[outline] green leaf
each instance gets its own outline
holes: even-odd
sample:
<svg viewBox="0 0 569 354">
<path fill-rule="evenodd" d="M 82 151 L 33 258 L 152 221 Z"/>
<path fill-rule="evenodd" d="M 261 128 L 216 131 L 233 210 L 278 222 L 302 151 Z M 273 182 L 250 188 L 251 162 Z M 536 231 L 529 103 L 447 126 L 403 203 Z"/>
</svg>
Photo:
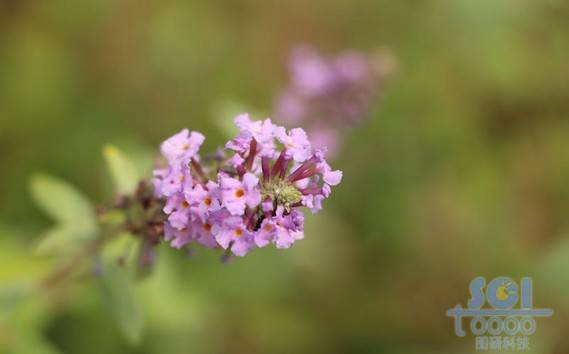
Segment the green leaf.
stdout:
<svg viewBox="0 0 569 354">
<path fill-rule="evenodd" d="M 103 155 L 110 171 L 115 185 L 116 193 L 129 194 L 134 191 L 140 179 L 139 172 L 133 163 L 118 149 L 112 145 L 106 145 L 103 149 Z"/>
<path fill-rule="evenodd" d="M 52 254 L 69 251 L 75 249 L 89 240 L 93 239 L 96 231 L 90 228 L 72 227 L 64 225 L 65 226 L 56 226 L 43 233 L 35 249 L 39 254 Z"/>
<path fill-rule="evenodd" d="M 62 180 L 42 174 L 39 174 L 32 177 L 30 187 L 32 196 L 40 208 L 56 221 L 56 225 L 44 234 L 38 244 L 37 251 L 41 253 L 64 253 L 75 249 L 81 245 L 97 236 L 98 230 L 97 218 L 94 209 L 86 197 L 73 186 Z"/>
<path fill-rule="evenodd" d="M 140 237 L 127 233 L 121 233 L 114 236 L 105 243 L 105 245 L 101 251 L 101 259 L 104 266 L 108 267 L 116 265 L 118 259 L 121 259 L 123 264 L 129 269 L 137 268 L 136 266 L 138 251 L 141 241 Z M 134 270 L 131 274 L 135 274 Z"/>
<path fill-rule="evenodd" d="M 143 318 L 135 291 L 134 284 L 137 256 L 140 240 L 134 236 L 129 234 L 119 234 L 107 243 L 102 251 L 101 258 L 103 265 L 101 281 L 101 287 L 104 299 L 119 328 L 131 344 L 135 345 L 140 342 L 143 329 Z"/>
<path fill-rule="evenodd" d="M 32 176 L 30 185 L 32 196 L 39 207 L 56 221 L 67 224 L 90 226 L 97 223 L 95 213 L 88 199 L 79 191 L 75 187 L 60 179 L 42 174 Z"/>
<path fill-rule="evenodd" d="M 130 343 L 135 345 L 140 343 L 144 325 L 143 316 L 137 300 L 135 294 L 132 277 L 127 267 L 121 266 L 115 263 L 113 263 L 104 268 L 101 280 L 101 287 L 104 299 L 119 328 Z"/>
</svg>

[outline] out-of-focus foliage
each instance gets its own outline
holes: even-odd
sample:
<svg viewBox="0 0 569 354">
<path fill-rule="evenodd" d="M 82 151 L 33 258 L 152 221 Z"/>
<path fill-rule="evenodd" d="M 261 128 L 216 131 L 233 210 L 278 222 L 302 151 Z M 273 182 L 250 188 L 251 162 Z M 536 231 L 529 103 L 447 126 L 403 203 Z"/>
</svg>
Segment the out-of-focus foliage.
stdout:
<svg viewBox="0 0 569 354">
<path fill-rule="evenodd" d="M 49 230 L 46 234 L 41 236 L 40 241 L 37 246 L 37 250 L 42 253 L 68 253 L 76 250 L 80 245 L 97 236 L 98 232 L 97 220 L 94 209 L 86 198 L 72 186 L 55 178 L 44 175 L 36 175 L 32 177 L 30 185 L 31 195 L 39 207 L 56 222 L 56 225 Z"/>
<path fill-rule="evenodd" d="M 115 186 L 115 190 L 117 194 L 132 194 L 141 178 L 137 169 L 128 159 L 125 155 L 112 145 L 108 145 L 104 148 L 103 153 L 112 176 Z"/>
<path fill-rule="evenodd" d="M 473 338 L 457 339 L 445 310 L 468 300 L 468 282 L 475 276 L 534 276 L 535 305 L 555 309 L 554 318 L 540 320 L 531 342 L 534 353 L 563 354 L 569 351 L 565 325 L 569 319 L 568 285 L 569 186 L 569 3 L 559 0 L 299 1 L 140 1 L 125 0 L 45 1 L 9 0 L 0 4 L 0 353 L 438 353 L 473 353 Z M 334 166 L 345 171 L 344 180 L 322 214 L 308 220 L 306 239 L 285 252 L 265 248 L 227 266 L 218 263 L 218 255 L 200 251 L 192 257 L 162 247 L 152 276 L 131 285 L 138 307 L 125 315 L 108 310 L 110 301 L 101 296 L 101 282 L 80 278 L 47 292 L 36 287 L 60 261 L 33 253 L 41 232 L 53 224 L 28 194 L 28 178 L 39 170 L 70 182 L 96 203 L 111 201 L 114 189 L 99 149 L 109 142 L 121 148 L 142 174 L 150 169 L 149 153 L 156 152 L 160 141 L 186 126 L 209 136 L 204 148 L 211 151 L 226 138 L 224 115 L 246 107 L 251 111 L 270 112 L 279 89 L 286 83 L 284 64 L 290 46 L 305 41 L 331 54 L 349 47 L 370 52 L 382 46 L 397 54 L 399 70 L 367 123 L 352 133 Z M 45 207 L 59 214 L 70 199 L 59 193 L 41 198 Z M 42 180 L 36 193 L 50 194 L 51 179 Z M 72 219 L 54 214 L 60 222 Z"/>
<path fill-rule="evenodd" d="M 104 251 L 100 281 L 102 293 L 109 310 L 128 341 L 135 345 L 139 343 L 141 339 L 144 323 L 139 305 L 139 301 L 134 293 L 133 284 L 133 269 L 135 269 L 136 255 L 138 244 L 136 239 L 130 235 L 120 235 L 107 246 Z M 117 261 L 121 257 L 127 258 L 120 265 Z"/>
</svg>

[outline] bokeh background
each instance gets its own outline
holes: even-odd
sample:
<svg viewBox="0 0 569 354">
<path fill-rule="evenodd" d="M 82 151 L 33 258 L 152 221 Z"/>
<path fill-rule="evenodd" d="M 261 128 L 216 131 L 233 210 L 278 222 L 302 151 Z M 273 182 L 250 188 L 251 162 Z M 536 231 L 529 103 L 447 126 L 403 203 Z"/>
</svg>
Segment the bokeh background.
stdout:
<svg viewBox="0 0 569 354">
<path fill-rule="evenodd" d="M 0 353 L 386 353 L 473 353 L 474 338 L 457 338 L 445 310 L 468 300 L 468 283 L 476 276 L 533 276 L 535 305 L 555 309 L 554 318 L 538 320 L 538 331 L 531 339 L 532 353 L 569 353 L 567 326 L 569 309 L 569 3 L 561 0 L 301 1 L 234 0 L 186 1 L 82 0 L 2 0 L 0 4 L 0 284 L 3 289 L 44 278 L 57 260 L 33 253 L 33 244 L 51 221 L 34 205 L 28 189 L 29 177 L 38 170 L 64 179 L 77 186 L 96 204 L 112 199 L 111 183 L 100 152 L 105 143 L 116 144 L 149 171 L 148 159 L 163 139 L 186 126 L 207 134 L 206 149 L 213 149 L 226 138 L 222 123 L 241 109 L 269 114 L 278 91 L 287 83 L 285 61 L 292 45 L 307 42 L 330 54 L 350 48 L 369 52 L 386 47 L 398 58 L 398 69 L 364 125 L 351 132 L 333 165 L 343 170 L 345 178 L 320 215 L 308 218 L 307 238 L 287 251 L 261 249 L 229 265 L 219 264 L 218 254 L 202 251 L 190 258 L 163 246 L 154 274 L 136 286 L 145 320 L 142 341 L 134 347 L 122 336 L 100 296 L 96 281 L 85 279 L 27 300 L 23 306 L 4 301 L 0 318 Z"/>
</svg>

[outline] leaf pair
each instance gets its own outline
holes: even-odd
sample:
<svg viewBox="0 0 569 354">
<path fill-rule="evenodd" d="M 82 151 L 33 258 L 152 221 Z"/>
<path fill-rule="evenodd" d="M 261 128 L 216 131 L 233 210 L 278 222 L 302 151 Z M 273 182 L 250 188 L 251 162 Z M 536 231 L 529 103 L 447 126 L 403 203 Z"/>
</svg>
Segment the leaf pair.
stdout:
<svg viewBox="0 0 569 354">
<path fill-rule="evenodd" d="M 85 195 L 72 185 L 60 179 L 43 174 L 37 174 L 32 177 L 30 187 L 32 196 L 39 207 L 54 220 L 56 224 L 42 236 L 37 248 L 38 252 L 50 254 L 65 254 L 75 250 L 86 242 L 99 236 L 100 230 L 95 209 Z M 104 148 L 103 153 L 115 185 L 116 193 L 121 194 L 128 194 L 133 192 L 139 180 L 139 174 L 134 165 L 114 146 L 109 145 Z"/>
<path fill-rule="evenodd" d="M 32 177 L 30 186 L 32 195 L 38 206 L 56 222 L 55 226 L 45 232 L 37 246 L 37 252 L 48 254 L 66 254 L 72 252 L 88 241 L 97 237 L 99 230 L 95 210 L 86 197 L 73 186 L 62 180 L 43 174 L 39 174 Z"/>
<path fill-rule="evenodd" d="M 37 252 L 59 256 L 68 256 L 98 237 L 102 237 L 103 231 L 99 223 L 95 209 L 89 200 L 76 188 L 63 180 L 43 174 L 38 174 L 32 177 L 30 185 L 32 197 L 40 208 L 53 219 L 55 225 L 43 234 L 37 246 Z M 103 248 L 99 256 L 102 264 L 100 283 L 102 294 L 119 327 L 127 339 L 134 344 L 140 341 L 143 328 L 143 317 L 138 305 L 133 284 L 132 265 L 132 256 L 124 262 L 117 262 L 121 257 L 136 254 L 139 241 L 130 235 L 125 234 L 112 235 L 110 240 Z M 105 159 L 115 186 L 116 194 L 128 195 L 133 193 L 139 181 L 139 174 L 135 166 L 114 146 L 108 145 L 103 150 L 103 155 Z"/>
</svg>

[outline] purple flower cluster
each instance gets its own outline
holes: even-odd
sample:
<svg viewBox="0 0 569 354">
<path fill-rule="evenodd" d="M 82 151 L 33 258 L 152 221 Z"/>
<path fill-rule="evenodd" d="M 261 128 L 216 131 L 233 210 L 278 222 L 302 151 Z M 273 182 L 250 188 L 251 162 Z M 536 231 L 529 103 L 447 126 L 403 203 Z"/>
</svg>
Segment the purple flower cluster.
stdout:
<svg viewBox="0 0 569 354">
<path fill-rule="evenodd" d="M 244 256 L 253 248 L 273 244 L 278 248 L 287 248 L 304 237 L 304 215 L 300 208 L 306 207 L 315 213 L 322 209 L 322 201 L 330 195 L 332 186 L 339 184 L 342 178 L 342 172 L 331 168 L 326 161 L 324 150 L 313 147 L 303 129 L 296 128 L 289 131 L 272 123 L 270 119 L 262 121 L 251 121 L 246 113 L 235 117 L 235 123 L 240 131 L 238 136 L 228 142 L 223 152 L 216 154 L 214 158 L 201 159 L 198 152 L 205 138 L 202 134 L 184 130 L 165 141 L 160 148 L 169 166 L 154 171 L 153 183 L 155 195 L 166 200 L 164 211 L 168 217 L 164 227 L 164 237 L 176 249 L 192 243 L 197 243 L 209 248 L 223 248 L 238 256 Z"/>
<path fill-rule="evenodd" d="M 330 152 L 335 152 L 340 141 L 340 134 L 345 128 L 353 126 L 360 122 L 368 112 L 380 86 L 393 70 L 394 60 L 387 54 L 378 55 L 374 57 L 353 51 L 346 52 L 334 57 L 327 58 L 320 55 L 311 46 L 303 45 L 294 48 L 291 53 L 288 70 L 290 81 L 289 85 L 277 99 L 275 110 L 276 116 L 288 125 L 301 125 L 306 127 L 312 141 L 316 147 L 327 147 Z"/>
</svg>

